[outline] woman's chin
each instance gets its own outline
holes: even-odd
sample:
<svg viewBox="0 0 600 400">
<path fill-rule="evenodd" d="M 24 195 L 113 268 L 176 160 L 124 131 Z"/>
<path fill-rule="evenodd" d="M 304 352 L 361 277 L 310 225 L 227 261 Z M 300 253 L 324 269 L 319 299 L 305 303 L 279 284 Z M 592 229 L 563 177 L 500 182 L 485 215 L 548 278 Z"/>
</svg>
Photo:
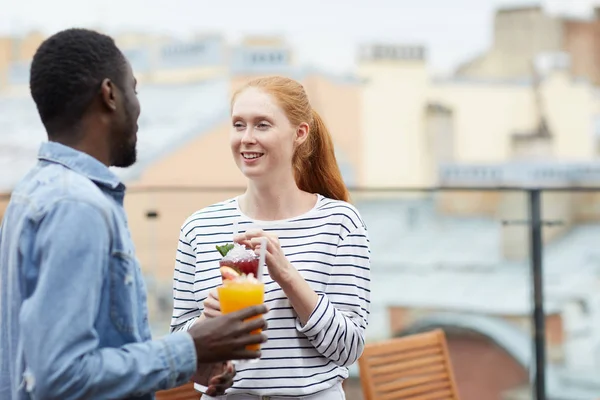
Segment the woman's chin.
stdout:
<svg viewBox="0 0 600 400">
<path fill-rule="evenodd" d="M 258 165 L 251 165 L 241 164 L 243 165 L 238 165 L 238 166 L 240 170 L 245 176 L 249 178 L 254 177 L 259 177 L 263 175 L 265 175 L 265 168 L 262 167 L 264 166 Z"/>
<path fill-rule="evenodd" d="M 248 168 L 244 168 L 242 169 L 241 170 L 242 174 L 249 180 L 257 182 L 262 182 L 268 180 L 270 175 L 265 171 L 261 169 Z"/>
</svg>

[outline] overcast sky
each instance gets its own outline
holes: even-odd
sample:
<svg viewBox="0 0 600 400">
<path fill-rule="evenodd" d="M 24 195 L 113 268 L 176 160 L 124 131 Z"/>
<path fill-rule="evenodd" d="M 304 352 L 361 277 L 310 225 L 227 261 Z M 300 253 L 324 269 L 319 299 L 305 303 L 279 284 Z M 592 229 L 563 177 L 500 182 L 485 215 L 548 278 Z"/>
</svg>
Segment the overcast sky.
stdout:
<svg viewBox="0 0 600 400">
<path fill-rule="evenodd" d="M 430 54 L 430 63 L 435 70 L 447 70 L 484 50 L 490 43 L 493 13 L 497 7 L 530 4 L 532 1 L 481 0 L 209 0 L 0 0 L 0 33 L 23 33 L 30 29 L 39 29 L 48 33 L 71 26 L 99 27 L 110 32 L 143 30 L 164 32 L 184 36 L 199 32 L 221 32 L 233 42 L 244 34 L 283 33 L 294 46 L 300 62 L 332 70 L 341 71 L 352 69 L 358 42 L 383 41 L 426 45 Z M 585 16 L 599 0 L 546 0 L 541 2 L 549 11 Z"/>
</svg>

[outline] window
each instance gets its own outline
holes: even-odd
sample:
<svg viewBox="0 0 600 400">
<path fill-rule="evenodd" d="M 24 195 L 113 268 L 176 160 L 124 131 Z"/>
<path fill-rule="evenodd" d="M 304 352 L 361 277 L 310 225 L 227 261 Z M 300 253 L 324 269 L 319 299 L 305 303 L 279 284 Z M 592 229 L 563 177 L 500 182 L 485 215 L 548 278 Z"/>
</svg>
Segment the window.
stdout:
<svg viewBox="0 0 600 400">
<path fill-rule="evenodd" d="M 283 58 L 282 54 L 280 53 L 271 53 L 270 55 L 270 59 L 271 63 L 281 63 Z"/>
<path fill-rule="evenodd" d="M 385 56 L 385 49 L 381 46 L 375 46 L 375 47 L 373 50 L 373 59 L 376 60 L 380 60 L 384 58 Z"/>
<path fill-rule="evenodd" d="M 163 48 L 161 52 L 163 56 L 169 57 L 170 56 L 174 56 L 200 53 L 205 51 L 205 45 L 202 43 L 195 43 L 187 44 L 183 43 L 185 44 L 169 45 Z"/>
</svg>

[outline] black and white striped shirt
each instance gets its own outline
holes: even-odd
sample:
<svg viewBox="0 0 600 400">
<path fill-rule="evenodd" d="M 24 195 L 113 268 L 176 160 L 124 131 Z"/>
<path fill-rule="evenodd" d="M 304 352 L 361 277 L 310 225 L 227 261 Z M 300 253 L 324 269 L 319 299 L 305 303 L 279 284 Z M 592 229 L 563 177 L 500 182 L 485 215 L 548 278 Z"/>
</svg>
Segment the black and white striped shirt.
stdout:
<svg viewBox="0 0 600 400">
<path fill-rule="evenodd" d="M 313 394 L 333 386 L 348 377 L 347 367 L 357 361 L 364 347 L 370 302 L 370 251 L 366 228 L 356 208 L 346 202 L 333 200 L 319 195 L 315 207 L 303 215 L 286 220 L 274 221 L 254 221 L 243 215 L 238 206 L 237 199 L 231 199 L 205 208 L 191 215 L 183 224 L 180 235 L 174 278 L 174 309 L 171 326 L 172 331 L 187 330 L 202 312 L 203 302 L 210 291 L 222 284 L 218 262 L 221 257 L 214 245 L 231 242 L 235 223 L 240 231 L 259 228 L 278 236 L 284 253 L 319 296 L 318 303 L 306 325 L 302 326 L 282 289 L 264 272 L 265 302 L 270 309 L 266 317 L 268 324 L 268 342 L 262 346 L 262 359 L 257 363 L 238 366 L 234 385 L 227 393 L 245 393 L 266 396 L 303 396 Z"/>
</svg>

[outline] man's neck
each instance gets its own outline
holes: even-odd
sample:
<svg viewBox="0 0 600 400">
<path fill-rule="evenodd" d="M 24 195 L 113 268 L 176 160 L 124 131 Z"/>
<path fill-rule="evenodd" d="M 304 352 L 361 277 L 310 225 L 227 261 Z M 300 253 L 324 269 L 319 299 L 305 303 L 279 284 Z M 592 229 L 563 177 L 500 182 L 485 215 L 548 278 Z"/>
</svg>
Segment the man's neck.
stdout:
<svg viewBox="0 0 600 400">
<path fill-rule="evenodd" d="M 102 120 L 101 116 L 93 112 L 86 112 L 78 122 L 66 125 L 54 125 L 51 123 L 46 126 L 48 132 L 49 140 L 59 143 L 85 153 L 101 162 L 108 167 L 111 165 L 110 146 L 108 142 L 109 134 L 109 126 L 107 122 Z"/>
<path fill-rule="evenodd" d="M 81 136 L 77 136 L 77 134 L 61 134 L 61 135 L 49 138 L 49 140 L 72 148 L 79 151 L 87 154 L 96 159 L 108 167 L 110 166 L 110 157 L 108 149 L 103 145 L 93 142 L 90 137 L 83 134 Z M 76 138 L 79 137 L 79 140 L 73 140 L 67 138 Z"/>
</svg>

